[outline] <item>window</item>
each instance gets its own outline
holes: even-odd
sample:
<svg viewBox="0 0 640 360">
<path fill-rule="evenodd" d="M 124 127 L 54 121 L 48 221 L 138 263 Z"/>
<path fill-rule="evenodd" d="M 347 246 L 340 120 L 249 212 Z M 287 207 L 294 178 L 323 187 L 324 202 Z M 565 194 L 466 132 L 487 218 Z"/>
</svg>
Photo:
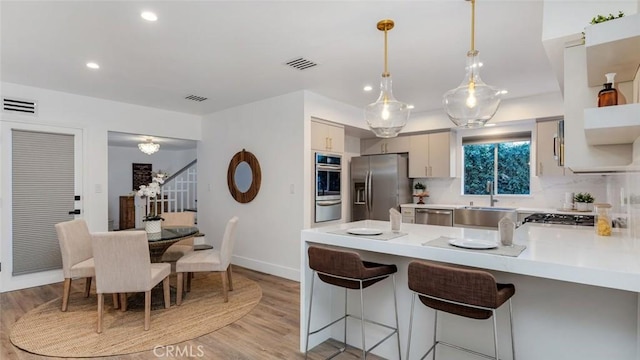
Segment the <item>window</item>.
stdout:
<svg viewBox="0 0 640 360">
<path fill-rule="evenodd" d="M 531 132 L 502 135 L 495 137 L 469 137 L 463 138 L 463 195 L 487 195 L 487 181 L 493 181 L 495 194 L 514 195 L 525 195 L 530 193 L 530 154 Z"/>
</svg>

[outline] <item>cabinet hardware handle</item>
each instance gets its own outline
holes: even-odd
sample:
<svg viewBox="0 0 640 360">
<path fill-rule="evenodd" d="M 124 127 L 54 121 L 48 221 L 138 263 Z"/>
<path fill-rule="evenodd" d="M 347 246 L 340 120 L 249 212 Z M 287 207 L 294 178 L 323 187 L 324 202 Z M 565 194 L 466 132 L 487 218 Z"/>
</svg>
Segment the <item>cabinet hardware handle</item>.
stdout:
<svg viewBox="0 0 640 360">
<path fill-rule="evenodd" d="M 388 153 L 388 143 L 385 143 L 384 145 L 385 149 L 385 153 Z"/>
<path fill-rule="evenodd" d="M 332 150 L 332 138 L 329 138 L 329 149 Z"/>
<path fill-rule="evenodd" d="M 542 175 L 543 173 L 543 164 L 541 161 L 539 164 L 540 168 L 539 171 L 539 175 Z"/>
<path fill-rule="evenodd" d="M 429 176 L 428 173 L 428 166 L 425 166 L 425 176 Z"/>
</svg>

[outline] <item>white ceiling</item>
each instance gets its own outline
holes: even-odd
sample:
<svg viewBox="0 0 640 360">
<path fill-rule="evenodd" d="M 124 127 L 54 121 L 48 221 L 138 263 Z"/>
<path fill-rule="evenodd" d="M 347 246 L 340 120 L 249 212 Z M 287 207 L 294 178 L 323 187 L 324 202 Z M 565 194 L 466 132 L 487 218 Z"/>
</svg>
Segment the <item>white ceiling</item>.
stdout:
<svg viewBox="0 0 640 360">
<path fill-rule="evenodd" d="M 394 82 L 394 92 L 398 100 L 415 105 L 415 112 L 439 109 L 443 92 L 461 83 L 464 73 L 465 57 L 470 45 L 470 2 L 461 0 L 405 1 L 142 1 L 1 1 L 1 81 L 16 83 L 188 113 L 205 114 L 238 105 L 303 89 L 359 107 L 375 101 L 383 63 L 383 33 L 376 29 L 377 20 L 392 18 L 397 25 L 389 34 L 389 63 Z M 476 46 L 484 63 L 482 78 L 490 85 L 508 90 L 507 99 L 560 90 L 541 43 L 542 1 L 498 0 L 478 0 L 476 6 Z M 282 64 L 299 56 L 320 64 L 302 72 Z M 142 10 L 153 10 L 160 18 L 154 24 L 140 18 Z M 183 99 L 190 94 L 207 97 L 206 101 L 199 103 Z M 100 63 L 100 70 L 89 70 L 84 65 L 89 61 Z M 375 88 L 370 94 L 362 91 L 367 83 Z"/>
</svg>

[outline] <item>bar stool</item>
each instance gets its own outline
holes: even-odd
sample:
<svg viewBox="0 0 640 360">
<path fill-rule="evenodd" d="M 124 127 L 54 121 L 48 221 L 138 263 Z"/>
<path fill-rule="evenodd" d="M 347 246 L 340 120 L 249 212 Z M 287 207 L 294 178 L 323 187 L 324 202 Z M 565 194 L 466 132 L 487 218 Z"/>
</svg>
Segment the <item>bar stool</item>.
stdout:
<svg viewBox="0 0 640 360">
<path fill-rule="evenodd" d="M 435 310 L 433 344 L 421 359 L 425 358 L 433 350 L 433 360 L 435 360 L 436 345 L 441 344 L 459 350 L 465 351 L 475 355 L 491 359 L 498 359 L 498 345 L 496 315 L 496 309 L 508 300 L 511 333 L 512 359 L 516 359 L 515 355 L 511 298 L 515 292 L 514 284 L 497 284 L 493 275 L 485 271 L 461 268 L 421 261 L 412 261 L 408 268 L 408 287 L 413 292 L 412 299 L 406 360 L 409 360 L 415 299 L 417 295 L 423 304 Z M 493 318 L 495 356 L 491 356 L 452 344 L 436 340 L 438 311 L 444 311 L 452 314 L 475 319 L 486 319 Z"/>
<path fill-rule="evenodd" d="M 363 261 L 358 253 L 315 246 L 308 247 L 309 267 L 313 270 L 312 275 L 307 327 L 306 332 L 305 360 L 307 358 L 310 335 L 315 334 L 344 319 L 344 347 L 339 350 L 326 359 L 330 359 L 346 350 L 347 346 L 347 318 L 352 317 L 361 320 L 362 342 L 362 359 L 365 359 L 367 353 L 395 334 L 397 338 L 398 348 L 398 358 L 400 358 L 400 342 L 398 330 L 398 318 L 395 280 L 396 266 Z M 345 288 L 345 315 L 314 331 L 310 332 L 315 273 L 322 282 Z M 396 323 L 394 327 L 366 319 L 364 313 L 364 302 L 363 289 L 389 277 L 391 275 L 393 282 L 393 292 Z M 377 325 L 393 331 L 369 349 L 365 346 L 365 322 Z M 359 317 L 347 313 L 347 289 L 360 289 L 360 298 L 361 316 Z"/>
</svg>

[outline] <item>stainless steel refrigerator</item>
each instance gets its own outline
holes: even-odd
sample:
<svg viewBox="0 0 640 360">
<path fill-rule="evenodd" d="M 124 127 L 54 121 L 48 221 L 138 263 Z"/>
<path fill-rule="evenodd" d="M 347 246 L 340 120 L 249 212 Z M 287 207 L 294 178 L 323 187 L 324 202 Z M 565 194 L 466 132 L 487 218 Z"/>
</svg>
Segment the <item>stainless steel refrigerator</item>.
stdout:
<svg viewBox="0 0 640 360">
<path fill-rule="evenodd" d="M 352 221 L 369 219 L 389 221 L 389 208 L 395 208 L 400 211 L 399 204 L 412 203 L 410 181 L 408 177 L 408 158 L 406 154 L 385 154 L 356 157 L 351 159 L 350 170 L 351 212 Z"/>
</svg>

